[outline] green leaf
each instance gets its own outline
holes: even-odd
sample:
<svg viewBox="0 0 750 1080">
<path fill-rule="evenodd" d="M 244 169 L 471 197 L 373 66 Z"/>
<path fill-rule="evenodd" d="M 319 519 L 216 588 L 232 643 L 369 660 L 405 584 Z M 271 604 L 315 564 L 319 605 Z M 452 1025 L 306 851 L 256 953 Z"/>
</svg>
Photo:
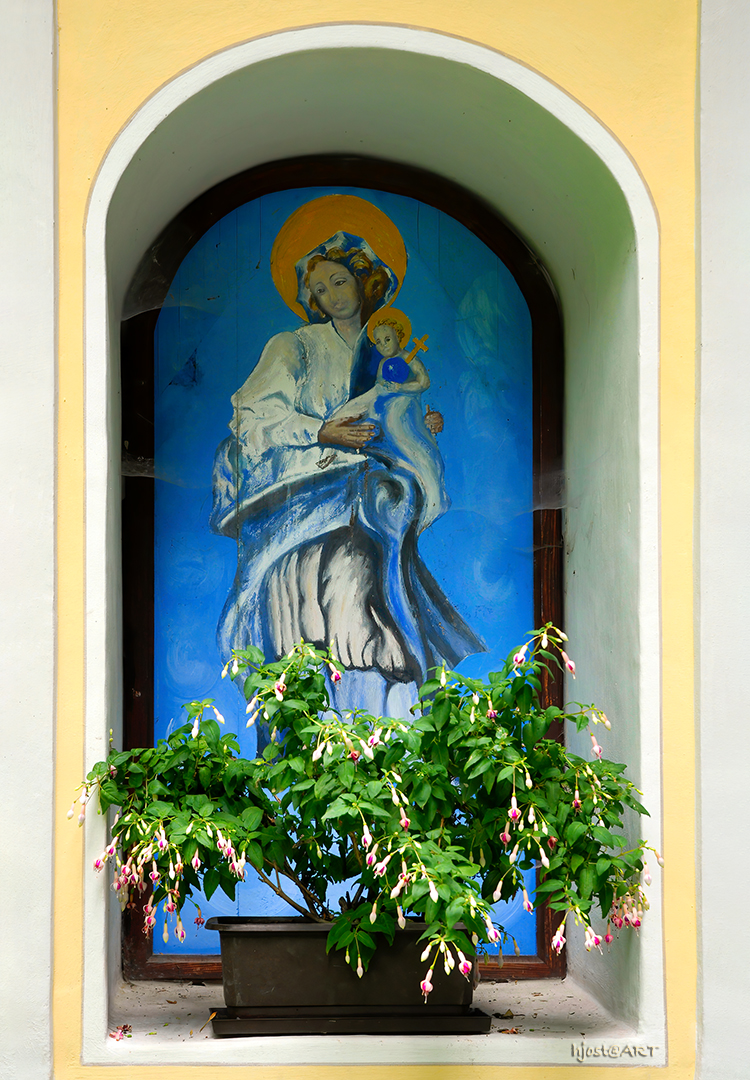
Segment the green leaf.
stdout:
<svg viewBox="0 0 750 1080">
<path fill-rule="evenodd" d="M 206 870 L 203 875 L 203 889 L 207 900 L 210 900 L 212 896 L 216 891 L 220 883 L 220 875 L 217 869 L 211 867 Z"/>
<path fill-rule="evenodd" d="M 565 837 L 568 843 L 572 845 L 582 836 L 586 833 L 587 829 L 586 823 L 578 820 L 573 820 L 568 826 L 565 833 Z"/>
<path fill-rule="evenodd" d="M 578 879 L 579 891 L 579 895 L 584 899 L 590 898 L 592 894 L 594 886 L 594 869 L 589 865 L 585 865 L 582 869 Z"/>
<path fill-rule="evenodd" d="M 430 679 L 423 684 L 418 693 L 418 697 L 420 700 L 427 696 L 435 693 L 440 687 L 440 681 L 437 679 Z"/>
<path fill-rule="evenodd" d="M 615 843 L 613 834 L 606 829 L 600 826 L 592 826 L 591 831 L 593 837 L 606 846 L 614 846 Z"/>
<path fill-rule="evenodd" d="M 252 806 L 245 809 L 240 816 L 243 823 L 248 830 L 252 831 L 258 828 L 263 816 L 263 812 L 262 808 L 256 806 Z"/>
<path fill-rule="evenodd" d="M 442 728 L 449 718 L 451 710 L 451 705 L 448 697 L 442 697 L 432 708 L 430 715 L 435 726 L 438 730 Z"/>
</svg>

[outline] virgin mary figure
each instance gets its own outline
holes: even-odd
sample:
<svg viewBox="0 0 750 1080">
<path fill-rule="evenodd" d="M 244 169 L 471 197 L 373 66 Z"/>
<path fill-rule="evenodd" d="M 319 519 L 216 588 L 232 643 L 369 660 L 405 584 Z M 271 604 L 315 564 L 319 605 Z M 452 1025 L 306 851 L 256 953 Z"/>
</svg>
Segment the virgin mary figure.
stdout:
<svg viewBox="0 0 750 1080">
<path fill-rule="evenodd" d="M 279 659 L 300 639 L 331 649 L 347 672 L 332 694 L 339 710 L 364 708 L 376 715 L 405 715 L 429 669 L 444 663 L 451 667 L 485 646 L 464 621 L 425 566 L 418 549 L 419 535 L 449 508 L 439 451 L 419 456 L 409 448 L 434 439 L 419 411 L 412 413 L 415 439 L 405 437 L 403 420 L 390 431 L 388 393 L 381 400 L 377 420 L 353 415 L 341 406 L 374 387 L 378 363 L 365 329 L 372 312 L 392 303 L 401 286 L 407 260 L 403 240 L 392 221 L 368 201 L 346 194 L 321 197 L 296 210 L 280 229 L 271 254 L 271 271 L 280 295 L 302 320 L 298 328 L 271 337 L 242 387 L 233 395 L 230 434 L 218 447 L 214 464 L 211 530 L 232 537 L 238 545 L 237 572 L 217 627 L 218 646 L 225 662 L 233 649 L 257 645 L 268 659 Z M 438 414 L 430 413 L 433 428 L 441 426 Z M 259 731 L 259 750 L 268 737 Z"/>
</svg>

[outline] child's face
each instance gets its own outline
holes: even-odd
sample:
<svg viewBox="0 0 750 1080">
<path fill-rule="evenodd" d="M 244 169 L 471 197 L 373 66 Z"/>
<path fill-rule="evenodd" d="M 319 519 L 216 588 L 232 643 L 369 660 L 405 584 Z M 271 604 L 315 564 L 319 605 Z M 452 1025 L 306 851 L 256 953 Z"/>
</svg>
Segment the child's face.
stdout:
<svg viewBox="0 0 750 1080">
<path fill-rule="evenodd" d="M 373 331 L 373 338 L 379 353 L 385 358 L 390 358 L 396 355 L 400 350 L 400 342 L 397 334 L 394 328 L 384 324 L 379 324 Z"/>
</svg>

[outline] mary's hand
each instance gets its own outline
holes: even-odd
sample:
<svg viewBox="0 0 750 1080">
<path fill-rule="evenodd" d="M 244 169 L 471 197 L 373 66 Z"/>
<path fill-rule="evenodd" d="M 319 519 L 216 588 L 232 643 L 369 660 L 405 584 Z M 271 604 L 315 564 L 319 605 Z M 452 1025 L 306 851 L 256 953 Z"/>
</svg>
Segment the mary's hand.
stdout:
<svg viewBox="0 0 750 1080">
<path fill-rule="evenodd" d="M 443 417 L 441 413 L 431 409 L 428 404 L 425 416 L 425 424 L 430 432 L 434 435 L 436 435 L 443 431 L 444 425 Z"/>
<path fill-rule="evenodd" d="M 355 449 L 359 449 L 368 444 L 378 431 L 377 425 L 370 422 L 360 423 L 362 413 L 360 416 L 341 419 L 331 419 L 323 424 L 318 434 L 318 442 L 322 444 L 331 444 Z"/>
</svg>

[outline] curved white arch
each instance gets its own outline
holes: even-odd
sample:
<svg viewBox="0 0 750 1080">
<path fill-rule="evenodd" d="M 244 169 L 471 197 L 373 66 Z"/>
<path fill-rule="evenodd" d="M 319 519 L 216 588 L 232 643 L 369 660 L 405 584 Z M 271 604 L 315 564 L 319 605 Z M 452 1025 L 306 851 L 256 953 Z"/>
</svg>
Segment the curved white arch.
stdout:
<svg viewBox="0 0 750 1080">
<path fill-rule="evenodd" d="M 111 570 L 118 560 L 119 469 L 117 336 L 122 295 L 139 256 L 180 208 L 215 182 L 260 162 L 312 152 L 358 152 L 418 164 L 458 181 L 495 205 L 544 259 L 562 299 L 568 359 L 566 417 L 569 479 L 567 625 L 580 642 L 576 657 L 584 671 L 575 696 L 613 700 L 622 717 L 620 744 L 650 796 L 652 843 L 659 845 L 660 744 L 658 448 L 658 224 L 648 191 L 633 161 L 610 131 L 559 87 L 524 65 L 484 46 L 429 31 L 382 25 L 315 26 L 251 40 L 208 57 L 155 91 L 120 132 L 106 154 L 91 191 L 85 234 L 86 552 L 86 761 L 105 756 L 107 731 L 118 724 L 120 693 L 118 580 Z M 571 970 L 638 1031 L 638 1038 L 665 1050 L 661 927 L 657 916 L 643 930 L 640 953 L 625 950 L 592 977 L 586 957 L 572 949 Z M 108 1061 L 106 988 L 110 979 L 102 947 L 107 919 L 103 882 L 86 880 L 84 1060 Z M 396 1039 L 374 1049 L 378 1060 L 466 1060 L 465 1047 L 453 1053 L 443 1040 L 438 1058 L 429 1040 L 410 1041 L 410 1057 Z M 552 1043 L 512 1045 L 503 1043 L 503 1062 L 565 1061 Z M 471 1060 L 499 1064 L 498 1048 L 489 1042 Z M 328 99 L 340 78 L 347 85 L 332 114 Z M 86 845 L 101 849 L 98 825 L 92 821 Z M 312 1056 L 308 1040 L 305 1060 L 329 1060 L 327 1043 Z M 233 1061 L 231 1047 L 224 1043 L 214 1060 Z M 589 632 L 592 624 L 606 626 L 617 640 Z M 363 1061 L 360 1047 L 351 1058 L 344 1049 L 336 1062 Z M 295 1060 L 289 1044 L 283 1060 Z"/>
</svg>

